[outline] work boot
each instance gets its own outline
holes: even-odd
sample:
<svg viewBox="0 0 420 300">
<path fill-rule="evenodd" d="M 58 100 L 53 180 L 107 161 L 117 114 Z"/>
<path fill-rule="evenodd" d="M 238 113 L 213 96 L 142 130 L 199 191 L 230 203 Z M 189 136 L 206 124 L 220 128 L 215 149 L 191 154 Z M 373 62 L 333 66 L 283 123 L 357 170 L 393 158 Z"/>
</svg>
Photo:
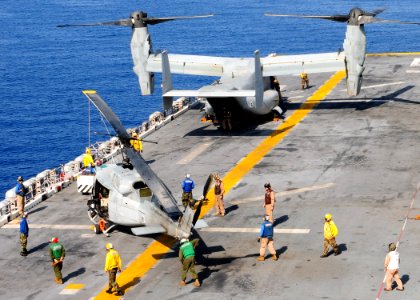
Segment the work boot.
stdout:
<svg viewBox="0 0 420 300">
<path fill-rule="evenodd" d="M 341 253 L 340 249 L 339 251 L 338 249 L 334 254 L 334 256 L 340 255 Z"/>
<path fill-rule="evenodd" d="M 256 259 L 259 261 L 264 261 L 265 259 L 265 257 L 264 256 L 260 256 Z"/>
<path fill-rule="evenodd" d="M 324 258 L 328 256 L 327 254 L 323 254 L 319 257 L 322 258 Z"/>
<path fill-rule="evenodd" d="M 21 251 L 20 254 L 22 256 L 27 256 L 27 253 L 23 251 Z"/>
<path fill-rule="evenodd" d="M 277 261 L 278 259 L 277 255 L 275 253 L 273 256 L 272 254 L 272 259 L 273 261 Z"/>
<path fill-rule="evenodd" d="M 116 293 L 117 296 L 122 296 L 125 294 L 120 290 L 119 289 Z"/>
<path fill-rule="evenodd" d="M 202 286 L 201 285 L 198 279 L 196 279 L 194 283 L 194 286 L 198 287 Z"/>
<path fill-rule="evenodd" d="M 185 280 L 181 280 L 179 284 L 181 286 L 185 286 L 186 284 Z"/>
<path fill-rule="evenodd" d="M 106 290 L 106 293 L 110 294 L 114 293 L 112 291 L 112 288 L 110 288 Z"/>
<path fill-rule="evenodd" d="M 58 284 L 62 284 L 63 283 L 62 279 L 55 278 L 54 281 Z"/>
</svg>

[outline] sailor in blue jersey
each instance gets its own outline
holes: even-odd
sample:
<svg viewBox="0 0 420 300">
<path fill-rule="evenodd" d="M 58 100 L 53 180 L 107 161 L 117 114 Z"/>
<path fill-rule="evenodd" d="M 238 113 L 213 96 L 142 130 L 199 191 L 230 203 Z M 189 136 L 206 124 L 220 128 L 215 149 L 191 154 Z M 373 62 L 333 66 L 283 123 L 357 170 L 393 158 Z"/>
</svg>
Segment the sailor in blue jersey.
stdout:
<svg viewBox="0 0 420 300">
<path fill-rule="evenodd" d="M 272 260 L 276 261 L 278 258 L 276 254 L 276 251 L 274 247 L 273 238 L 273 223 L 269 221 L 270 217 L 269 215 L 265 215 L 264 220 L 261 226 L 260 231 L 260 236 L 258 240 L 260 243 L 260 255 L 257 260 L 262 261 L 266 260 L 265 259 L 265 254 L 267 246 L 269 251 L 272 255 Z"/>
<path fill-rule="evenodd" d="M 186 177 L 182 183 L 182 187 L 183 191 L 182 196 L 182 203 L 185 208 L 188 204 L 189 204 L 191 208 L 194 208 L 194 204 L 195 202 L 192 195 L 192 191 L 194 188 L 194 181 L 189 177 L 191 177 L 190 174 L 187 174 Z"/>
<path fill-rule="evenodd" d="M 23 256 L 27 256 L 28 252 L 26 248 L 27 246 L 27 240 L 29 233 L 29 227 L 27 221 L 27 212 L 24 212 L 21 219 L 20 224 L 20 238 L 21 250 L 20 255 Z"/>
<path fill-rule="evenodd" d="M 23 212 L 24 212 L 25 202 L 26 189 L 24 185 L 23 184 L 23 179 L 20 175 L 17 180 L 17 183 L 15 189 L 16 196 L 17 202 L 17 207 L 19 215 L 22 216 Z"/>
</svg>

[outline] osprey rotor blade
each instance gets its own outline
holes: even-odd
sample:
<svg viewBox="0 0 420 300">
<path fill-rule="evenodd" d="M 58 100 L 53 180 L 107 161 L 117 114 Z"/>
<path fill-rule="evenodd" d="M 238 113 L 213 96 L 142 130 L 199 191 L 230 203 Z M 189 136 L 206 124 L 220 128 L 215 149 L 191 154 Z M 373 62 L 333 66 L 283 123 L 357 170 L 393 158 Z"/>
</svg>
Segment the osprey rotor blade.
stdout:
<svg viewBox="0 0 420 300">
<path fill-rule="evenodd" d="M 369 18 L 361 17 L 360 23 L 390 23 L 401 24 L 405 24 L 420 25 L 420 22 L 413 22 L 396 20 L 392 20 L 377 18 Z"/>
<path fill-rule="evenodd" d="M 329 16 L 323 15 L 325 16 L 317 15 L 309 15 L 289 14 L 276 14 L 266 13 L 265 16 L 278 17 L 292 17 L 303 18 L 318 19 L 322 19 L 334 21 L 339 22 L 347 22 L 349 18 L 349 16 L 347 15 L 333 15 Z"/>
<path fill-rule="evenodd" d="M 86 26 L 123 26 L 130 27 L 132 26 L 132 22 L 131 19 L 122 19 L 120 20 L 112 21 L 95 23 L 91 24 L 69 24 L 57 25 L 57 27 L 67 27 Z"/>
<path fill-rule="evenodd" d="M 96 106 L 99 111 L 115 130 L 124 147 L 123 149 L 135 169 L 140 175 L 142 179 L 149 187 L 153 192 L 154 195 L 167 213 L 172 214 L 179 215 L 180 211 L 172 194 L 166 186 L 150 167 L 137 151 L 134 150 L 130 143 L 131 138 L 126 129 L 122 124 L 120 120 L 99 95 L 94 91 L 88 90 L 83 92 L 90 101 Z"/>
<path fill-rule="evenodd" d="M 169 21 L 187 19 L 191 19 L 214 17 L 214 14 L 208 14 L 210 15 L 206 15 L 188 16 L 178 16 L 172 17 L 156 18 L 152 17 L 143 19 L 145 23 L 146 23 L 149 25 L 153 25 Z"/>
</svg>

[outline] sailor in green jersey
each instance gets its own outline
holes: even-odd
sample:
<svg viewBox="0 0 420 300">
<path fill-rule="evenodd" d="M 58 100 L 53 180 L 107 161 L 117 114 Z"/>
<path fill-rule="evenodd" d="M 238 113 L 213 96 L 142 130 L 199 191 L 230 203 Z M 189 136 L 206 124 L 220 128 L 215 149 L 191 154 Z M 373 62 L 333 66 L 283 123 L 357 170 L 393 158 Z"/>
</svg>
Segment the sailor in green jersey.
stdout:
<svg viewBox="0 0 420 300">
<path fill-rule="evenodd" d="M 195 270 L 195 249 L 199 242 L 199 239 L 195 239 L 191 241 L 187 239 L 182 239 L 180 248 L 179 253 L 179 258 L 183 266 L 182 268 L 182 272 L 180 285 L 185 287 L 186 283 L 186 276 L 189 269 L 192 279 L 195 279 L 194 286 L 199 287 L 200 283 L 197 274 Z"/>
<path fill-rule="evenodd" d="M 58 239 L 57 237 L 53 237 L 50 242 L 49 252 L 52 261 L 52 265 L 54 270 L 55 276 L 55 282 L 59 284 L 63 284 L 61 269 L 62 271 L 63 262 L 65 255 L 65 251 L 64 247 L 60 244 Z"/>
</svg>

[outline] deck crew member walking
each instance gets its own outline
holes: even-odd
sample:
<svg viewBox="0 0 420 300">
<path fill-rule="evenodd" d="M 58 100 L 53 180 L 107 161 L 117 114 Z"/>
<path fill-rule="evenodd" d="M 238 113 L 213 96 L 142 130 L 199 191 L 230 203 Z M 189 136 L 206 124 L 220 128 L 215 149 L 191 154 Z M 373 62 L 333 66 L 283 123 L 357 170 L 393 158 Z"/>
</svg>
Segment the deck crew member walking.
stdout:
<svg viewBox="0 0 420 300">
<path fill-rule="evenodd" d="M 179 258 L 182 264 L 182 272 L 181 277 L 180 286 L 186 286 L 186 276 L 188 271 L 190 271 L 191 276 L 194 280 L 194 286 L 198 287 L 201 285 L 199 281 L 198 276 L 195 270 L 195 249 L 199 243 L 199 239 L 195 239 L 191 241 L 185 238 L 181 240 L 181 244 L 179 252 Z"/>
<path fill-rule="evenodd" d="M 264 203 L 263 207 L 265 208 L 265 214 L 269 216 L 269 221 L 272 222 L 273 222 L 273 214 L 275 199 L 275 194 L 271 187 L 270 183 L 266 183 L 265 185 L 264 183 L 265 192 L 265 196 Z"/>
<path fill-rule="evenodd" d="M 225 214 L 225 210 L 223 196 L 225 192 L 223 183 L 219 175 L 215 174 L 214 176 L 215 182 L 214 192 L 215 196 L 215 205 L 216 211 L 215 215 L 219 215 L 223 217 Z"/>
<path fill-rule="evenodd" d="M 192 190 L 193 190 L 195 186 L 194 182 L 191 178 L 190 174 L 186 174 L 184 181 L 182 183 L 182 187 L 183 191 L 182 196 L 182 203 L 185 208 L 188 204 L 192 208 L 194 208 L 194 200 L 192 194 Z"/>
<path fill-rule="evenodd" d="M 21 219 L 20 224 L 20 240 L 21 250 L 20 255 L 23 256 L 27 256 L 28 252 L 26 248 L 27 248 L 27 240 L 29 232 L 29 227 L 27 221 L 27 212 L 24 212 Z"/>
<path fill-rule="evenodd" d="M 23 179 L 20 175 L 17 180 L 17 183 L 15 189 L 16 196 L 17 202 L 17 207 L 19 215 L 22 216 L 24 209 L 25 205 L 25 201 L 26 189 L 24 185 L 23 184 Z"/>
<path fill-rule="evenodd" d="M 120 296 L 124 294 L 123 293 L 119 287 L 116 281 L 116 275 L 118 271 L 121 272 L 122 268 L 122 262 L 119 255 L 117 251 L 113 249 L 113 247 L 112 243 L 107 243 L 106 246 L 107 256 L 106 254 L 105 268 L 105 272 L 107 272 L 109 276 L 109 286 L 108 290 L 105 291 L 110 294 L 111 294 L 113 289 L 115 289 L 116 293 L 116 295 Z"/>
<path fill-rule="evenodd" d="M 50 242 L 49 252 L 52 261 L 52 265 L 54 270 L 55 276 L 55 282 L 59 284 L 63 284 L 61 269 L 62 271 L 63 262 L 65 255 L 65 250 L 63 246 L 59 243 L 59 239 L 57 237 L 53 237 Z"/>
<path fill-rule="evenodd" d="M 324 241 L 323 254 L 319 257 L 323 258 L 328 256 L 329 245 L 333 248 L 334 254 L 335 256 L 340 254 L 341 252 L 338 247 L 335 238 L 338 234 L 338 229 L 334 222 L 332 220 L 332 215 L 328 213 L 328 214 L 325 215 L 324 232 Z"/>
<path fill-rule="evenodd" d="M 397 288 L 395 288 L 399 291 L 403 291 L 404 289 L 403 285 L 398 273 L 399 265 L 400 263 L 399 252 L 396 251 L 396 244 L 394 243 L 390 243 L 388 247 L 389 247 L 389 252 L 386 256 L 384 264 L 384 270 L 386 273 L 386 280 L 385 278 L 386 286 L 385 291 L 391 291 L 392 289 L 391 284 L 393 279 L 395 280 L 397 284 Z"/>
<path fill-rule="evenodd" d="M 274 247 L 273 238 L 273 225 L 271 221 L 269 220 L 270 216 L 266 214 L 264 217 L 263 222 L 260 229 L 260 237 L 257 239 L 260 243 L 260 256 L 256 259 L 259 261 L 264 261 L 265 259 L 266 248 L 268 247 L 269 252 L 272 254 L 272 260 L 276 261 L 278 258 L 276 254 L 276 251 Z"/>
</svg>

